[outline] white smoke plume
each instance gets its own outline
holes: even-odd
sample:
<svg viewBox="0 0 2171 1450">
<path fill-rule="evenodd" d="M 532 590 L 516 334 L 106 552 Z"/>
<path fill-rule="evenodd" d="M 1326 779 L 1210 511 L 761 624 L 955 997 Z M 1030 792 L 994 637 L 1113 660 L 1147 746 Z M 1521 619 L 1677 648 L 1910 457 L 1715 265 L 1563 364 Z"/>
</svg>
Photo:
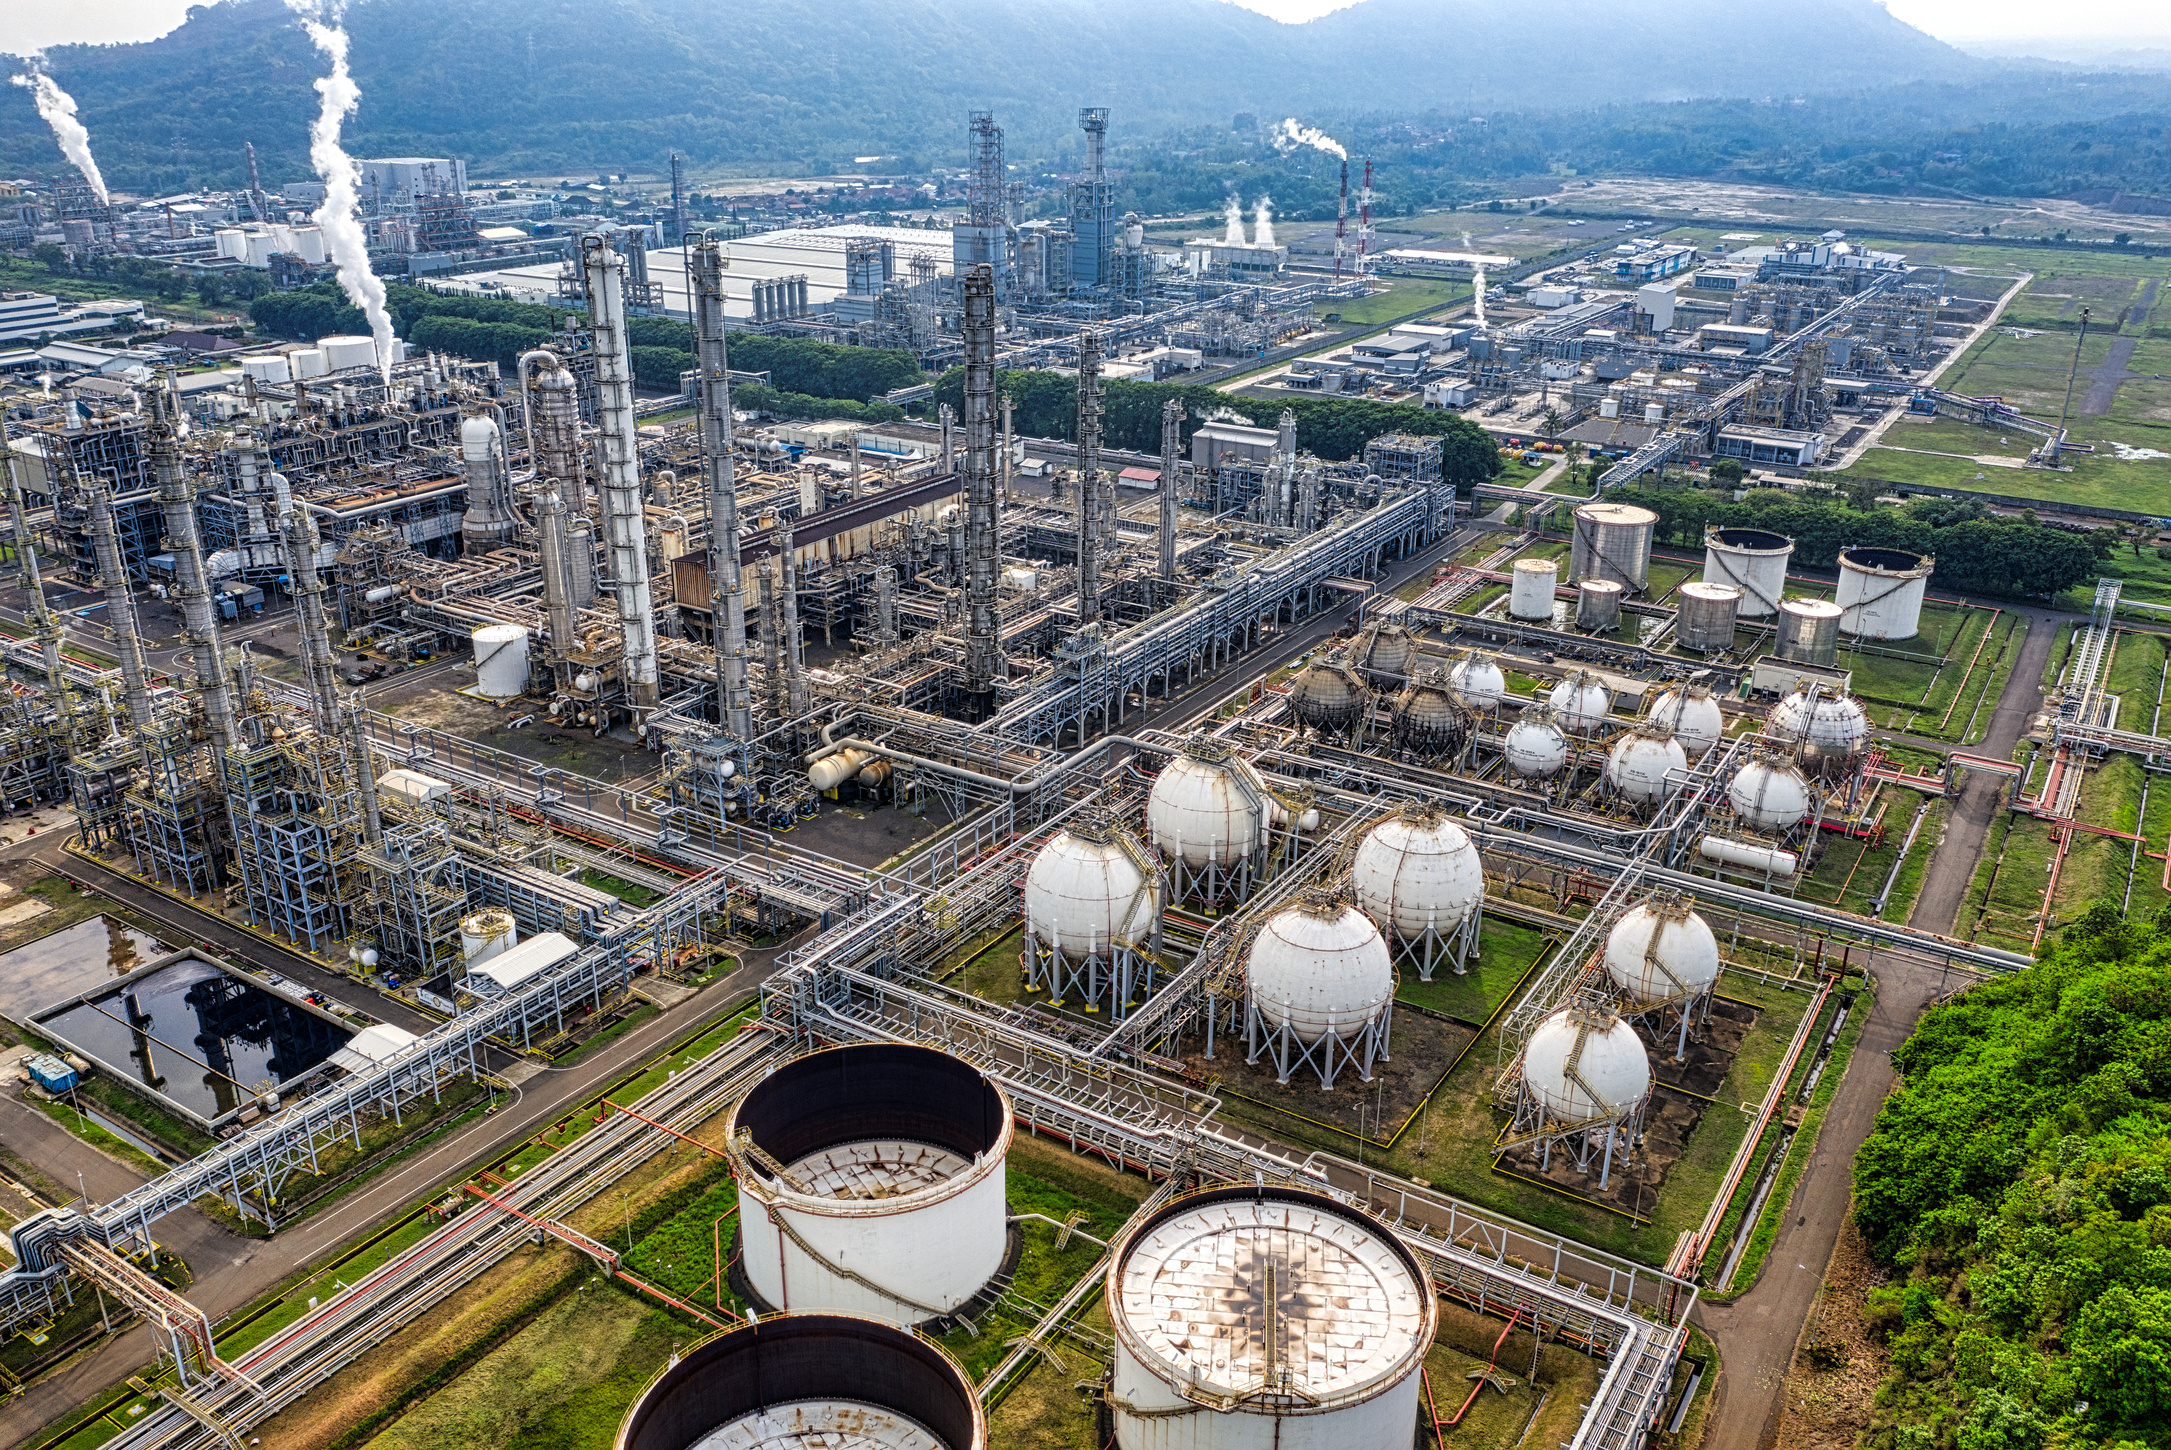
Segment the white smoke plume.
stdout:
<svg viewBox="0 0 2171 1450">
<path fill-rule="evenodd" d="M 356 109 L 360 92 L 348 68 L 349 37 L 340 23 L 340 5 L 309 0 L 287 0 L 313 41 L 331 63 L 330 74 L 313 83 L 321 98 L 320 111 L 310 130 L 312 164 L 327 188 L 325 198 L 312 214 L 336 266 L 338 280 L 348 300 L 366 314 L 375 344 L 378 367 L 388 385 L 395 341 L 384 286 L 369 267 L 366 236 L 358 216 L 359 170 L 340 144 L 343 120 Z"/>
<path fill-rule="evenodd" d="M 1245 241 L 1241 202 L 1239 197 L 1232 193 L 1225 200 L 1225 243 L 1231 245 L 1242 245 Z"/>
<path fill-rule="evenodd" d="M 36 109 L 52 130 L 62 151 L 83 176 L 103 204 L 110 205 L 109 191 L 91 151 L 87 130 L 77 118 L 77 102 L 41 69 L 30 73 L 11 76 L 12 83 L 32 90 Z"/>
<path fill-rule="evenodd" d="M 1262 247 L 1275 246 L 1271 197 L 1262 195 L 1255 205 L 1253 244 Z"/>
<path fill-rule="evenodd" d="M 1346 160 L 1347 152 L 1343 146 L 1316 128 L 1304 127 L 1294 117 L 1285 119 L 1272 136 L 1272 142 L 1277 151 L 1286 152 L 1298 146 L 1308 146 Z"/>
<path fill-rule="evenodd" d="M 1486 314 L 1486 296 L 1487 286 L 1483 266 L 1476 266 L 1474 270 L 1474 310 L 1477 323 L 1481 329 L 1489 326 Z"/>
</svg>

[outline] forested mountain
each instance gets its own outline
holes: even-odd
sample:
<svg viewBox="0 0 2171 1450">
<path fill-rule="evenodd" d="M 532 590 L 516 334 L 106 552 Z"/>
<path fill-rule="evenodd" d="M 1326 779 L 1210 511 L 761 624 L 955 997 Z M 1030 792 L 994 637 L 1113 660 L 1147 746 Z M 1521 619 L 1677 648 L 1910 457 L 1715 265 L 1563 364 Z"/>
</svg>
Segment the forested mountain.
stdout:
<svg viewBox="0 0 2171 1450">
<path fill-rule="evenodd" d="M 460 154 L 481 174 L 653 170 L 674 146 L 703 164 L 823 173 L 862 155 L 902 153 L 900 165 L 962 163 L 965 112 L 991 106 L 1010 131 L 1014 155 L 1074 155 L 1077 107 L 1111 106 L 1118 143 L 1248 111 L 1267 119 L 1431 108 L 1572 107 L 1678 97 L 1785 95 L 1987 73 L 1987 67 L 1892 19 L 1873 0 L 1803 0 L 1791 5 L 1679 0 L 1658 16 L 1577 0 L 1372 0 L 1303 26 L 1285 26 L 1221 0 L 780 0 L 726 7 L 709 0 L 362 0 L 347 11 L 362 104 L 346 135 L 355 154 Z M 281 0 L 227 0 L 197 8 L 176 32 L 150 44 L 55 49 L 52 70 L 79 101 L 108 176 L 137 191 L 237 179 L 241 141 L 254 141 L 274 183 L 306 174 L 306 131 L 321 63 Z M 0 174 L 36 173 L 52 166 L 51 142 L 22 91 L 0 92 Z"/>
</svg>

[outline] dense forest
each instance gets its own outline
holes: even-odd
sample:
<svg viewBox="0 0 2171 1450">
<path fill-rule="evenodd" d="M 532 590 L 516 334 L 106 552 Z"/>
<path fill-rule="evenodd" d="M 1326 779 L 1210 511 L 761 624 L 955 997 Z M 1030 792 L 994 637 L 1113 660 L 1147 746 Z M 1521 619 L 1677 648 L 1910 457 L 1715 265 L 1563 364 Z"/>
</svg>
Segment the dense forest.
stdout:
<svg viewBox="0 0 2171 1450">
<path fill-rule="evenodd" d="M 2082 536 L 2043 527 L 2029 519 L 1994 515 L 1977 502 L 1920 498 L 1901 508 L 1869 506 L 1860 509 L 1838 499 L 1825 502 L 1778 490 L 1755 490 L 1737 504 L 1729 493 L 1697 488 L 1623 490 L 1612 497 L 1657 511 L 1659 536 L 1684 547 L 1701 546 L 1706 526 L 1750 526 L 1786 535 L 1795 539 L 1794 565 L 1835 569 L 1839 550 L 1851 546 L 1891 547 L 1934 556 L 1941 589 L 2044 599 L 2096 575 L 2100 549 L 2107 548 L 2114 535 Z"/>
<path fill-rule="evenodd" d="M 2130 1450 L 2171 1445 L 2171 913 L 2151 923 L 2125 923 L 2113 902 L 2092 906 L 2031 969 L 1981 985 L 1927 1014 L 1893 1059 L 1902 1079 L 1855 1161 L 1856 1220 L 1893 1281 L 1871 1293 L 1868 1316 L 1891 1350 L 1867 1445 L 1883 1450 Z"/>
</svg>

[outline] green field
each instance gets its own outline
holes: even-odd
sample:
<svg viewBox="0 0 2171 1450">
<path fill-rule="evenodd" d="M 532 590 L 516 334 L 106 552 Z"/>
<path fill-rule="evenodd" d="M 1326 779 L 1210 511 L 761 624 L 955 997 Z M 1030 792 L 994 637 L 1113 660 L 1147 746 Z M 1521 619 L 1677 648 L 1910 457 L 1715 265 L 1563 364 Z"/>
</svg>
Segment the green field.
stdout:
<svg viewBox="0 0 2171 1450">
<path fill-rule="evenodd" d="M 1473 288 L 1466 282 L 1404 278 L 1387 280 L 1383 289 L 1363 298 L 1328 298 L 1315 306 L 1316 315 L 1338 314 L 1345 325 L 1382 325 L 1422 311 L 1469 302 Z"/>
</svg>

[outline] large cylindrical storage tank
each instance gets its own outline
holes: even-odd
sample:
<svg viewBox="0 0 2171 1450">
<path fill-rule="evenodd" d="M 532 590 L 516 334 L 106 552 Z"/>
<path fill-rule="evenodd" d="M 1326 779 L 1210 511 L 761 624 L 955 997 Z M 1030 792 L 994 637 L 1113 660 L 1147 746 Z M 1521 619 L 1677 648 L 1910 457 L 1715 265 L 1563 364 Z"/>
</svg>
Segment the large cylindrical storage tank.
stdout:
<svg viewBox="0 0 2171 1450">
<path fill-rule="evenodd" d="M 1700 758 L 1723 738 L 1725 727 L 1724 715 L 1711 689 L 1699 684 L 1671 686 L 1652 703 L 1645 718 L 1653 724 L 1671 732 L 1691 759 Z"/>
<path fill-rule="evenodd" d="M 1934 568 L 1934 558 L 1896 549 L 1857 547 L 1839 551 L 1836 601 L 1842 610 L 1840 629 L 1858 638 L 1877 640 L 1907 640 L 1919 633 L 1919 617 L 1929 578 Z"/>
<path fill-rule="evenodd" d="M 1646 1049 L 1632 1026 L 1609 1012 L 1597 1013 L 1571 1005 L 1550 1014 L 1532 1031 L 1523 1052 L 1522 1081 L 1546 1112 L 1561 1123 L 1575 1123 L 1630 1111 L 1648 1096 L 1653 1081 Z"/>
<path fill-rule="evenodd" d="M 476 693 L 483 697 L 500 699 L 516 697 L 524 692 L 528 678 L 527 631 L 523 625 L 494 624 L 474 628 L 472 638 L 477 675 Z"/>
<path fill-rule="evenodd" d="M 1706 553 L 1703 574 L 1704 583 L 1731 585 L 1743 590 L 1737 613 L 1744 618 L 1764 618 L 1776 613 L 1785 590 L 1786 574 L 1795 542 L 1790 537 L 1761 529 L 1709 527 L 1705 535 Z"/>
<path fill-rule="evenodd" d="M 1804 763 L 1814 773 L 1827 777 L 1849 772 L 1867 750 L 1870 726 L 1864 708 L 1849 696 L 1820 694 L 1813 699 L 1805 691 L 1797 690 L 1782 698 L 1767 715 L 1765 734 L 1779 743 L 1795 745 Z"/>
<path fill-rule="evenodd" d="M 305 380 L 323 375 L 327 368 L 326 361 L 320 348 L 307 348 L 287 354 L 292 378 L 296 380 Z"/>
<path fill-rule="evenodd" d="M 1026 929 L 1043 948 L 1074 959 L 1107 955 L 1113 946 L 1142 947 L 1152 939 L 1162 908 L 1162 878 L 1134 839 L 1106 818 L 1081 819 L 1051 839 L 1035 857 L 1024 884 L 1023 905 Z"/>
<path fill-rule="evenodd" d="M 887 1324 L 847 1315 L 805 1313 L 772 1316 L 705 1339 L 674 1359 L 637 1398 L 621 1425 L 614 1450 L 797 1450 L 817 1446 L 851 1447 L 855 1450 L 986 1450 L 986 1414 L 964 1369 L 934 1341 Z"/>
<path fill-rule="evenodd" d="M 471 968 L 490 959 L 518 943 L 517 921 L 509 912 L 492 909 L 473 913 L 462 920 L 460 929 L 464 965 Z"/>
<path fill-rule="evenodd" d="M 1607 973 L 1629 1003 L 1644 1005 L 1703 992 L 1717 981 L 1720 971 L 1719 947 L 1711 927 L 1683 898 L 1668 893 L 1637 905 L 1622 916 L 1608 935 L 1604 956 Z"/>
<path fill-rule="evenodd" d="M 1326 734 L 1345 734 L 1360 725 L 1370 710 L 1371 694 L 1365 683 L 1346 665 L 1337 659 L 1325 658 L 1311 660 L 1289 680 L 1288 701 L 1291 712 L 1305 727 Z"/>
<path fill-rule="evenodd" d="M 1658 515 L 1641 506 L 1595 500 L 1574 509 L 1574 535 L 1571 564 L 1574 579 L 1597 578 L 1612 580 L 1631 592 L 1639 592 L 1646 586 L 1652 541 Z"/>
<path fill-rule="evenodd" d="M 1114 1340 L 1112 1395 L 1115 1445 L 1121 1450 L 1404 1450 L 1414 1442 L 1422 1395 L 1421 1370 L 1436 1328 L 1437 1304 L 1428 1273 L 1398 1236 L 1359 1210 L 1303 1190 L 1246 1185 L 1211 1189 L 1174 1200 L 1153 1213 L 1115 1246 L 1103 1301 Z"/>
<path fill-rule="evenodd" d="M 1578 582 L 1577 627 L 1585 631 L 1611 633 L 1620 628 L 1623 590 L 1619 583 L 1603 579 L 1585 579 Z"/>
<path fill-rule="evenodd" d="M 1496 658 L 1488 653 L 1472 651 L 1457 659 L 1448 671 L 1449 687 L 1466 706 L 1473 710 L 1489 710 L 1497 706 L 1506 694 L 1506 683 L 1504 674 Z"/>
<path fill-rule="evenodd" d="M 1288 1028 L 1301 1042 L 1312 1043 L 1331 1033 L 1351 1035 L 1383 1015 L 1391 1001 L 1395 983 L 1391 955 L 1380 931 L 1360 909 L 1328 892 L 1306 892 L 1296 905 L 1281 910 L 1267 920 L 1254 938 L 1245 968 L 1247 990 L 1261 1017 L 1271 1028 Z"/>
<path fill-rule="evenodd" d="M 1013 1132 L 1007 1094 L 969 1063 L 926 1047 L 884 1043 L 840 1047 L 808 1054 L 770 1072 L 732 1111 L 726 1141 L 743 1133 L 784 1171 L 774 1175 L 755 1154 L 738 1155 L 742 1263 L 748 1283 L 771 1310 L 851 1313 L 909 1327 L 958 1309 L 977 1297 L 1004 1262 L 1007 1241 L 1006 1156 Z"/>
<path fill-rule="evenodd" d="M 1837 604 L 1822 599 L 1785 599 L 1779 606 L 1774 656 L 1790 662 L 1829 667 L 1836 664 L 1839 623 L 1843 612 Z"/>
<path fill-rule="evenodd" d="M 1351 857 L 1351 882 L 1358 906 L 1387 933 L 1406 947 L 1447 946 L 1481 910 L 1485 886 L 1481 856 L 1466 831 L 1435 803 L 1413 803 L 1373 825 Z M 1424 949 L 1416 953 L 1422 979 L 1430 980 L 1435 953 Z"/>
<path fill-rule="evenodd" d="M 245 354 L 241 359 L 242 368 L 246 377 L 262 383 L 285 383 L 291 380 L 288 355 L 280 353 Z"/>
<path fill-rule="evenodd" d="M 1681 744 L 1667 731 L 1646 726 L 1639 726 L 1617 740 L 1610 750 L 1605 771 L 1605 780 L 1621 796 L 1640 803 L 1658 800 L 1666 793 L 1670 776 L 1676 776 L 1687 768 L 1687 755 Z"/>
<path fill-rule="evenodd" d="M 1538 705 L 1529 708 L 1507 732 L 1502 746 L 1506 766 L 1516 775 L 1528 778 L 1545 778 L 1558 773 L 1569 760 L 1571 746 L 1549 706 Z"/>
<path fill-rule="evenodd" d="M 1604 723 L 1611 706 L 1611 693 L 1603 681 L 1590 672 L 1578 670 L 1566 676 L 1549 692 L 1548 701 L 1552 708 L 1555 720 L 1561 728 L 1572 733 L 1587 733 Z"/>
<path fill-rule="evenodd" d="M 1550 623 L 1554 617 L 1555 598 L 1559 569 L 1558 561 L 1550 559 L 1518 559 L 1512 569 L 1508 611 L 1513 618 L 1536 623 Z"/>
<path fill-rule="evenodd" d="M 1679 588 L 1676 624 L 1676 638 L 1681 647 L 1707 653 L 1729 650 L 1733 647 L 1737 616 L 1745 594 L 1738 586 L 1690 581 Z"/>
<path fill-rule="evenodd" d="M 1781 832 L 1792 829 L 1808 816 L 1814 803 L 1810 781 L 1792 761 L 1781 756 L 1761 754 L 1737 770 L 1728 785 L 1728 802 L 1737 817 L 1758 831 Z"/>
<path fill-rule="evenodd" d="M 317 346 L 324 356 L 328 370 L 337 371 L 357 367 L 376 367 L 378 363 L 374 339 L 366 336 L 341 335 L 319 338 Z"/>
</svg>

